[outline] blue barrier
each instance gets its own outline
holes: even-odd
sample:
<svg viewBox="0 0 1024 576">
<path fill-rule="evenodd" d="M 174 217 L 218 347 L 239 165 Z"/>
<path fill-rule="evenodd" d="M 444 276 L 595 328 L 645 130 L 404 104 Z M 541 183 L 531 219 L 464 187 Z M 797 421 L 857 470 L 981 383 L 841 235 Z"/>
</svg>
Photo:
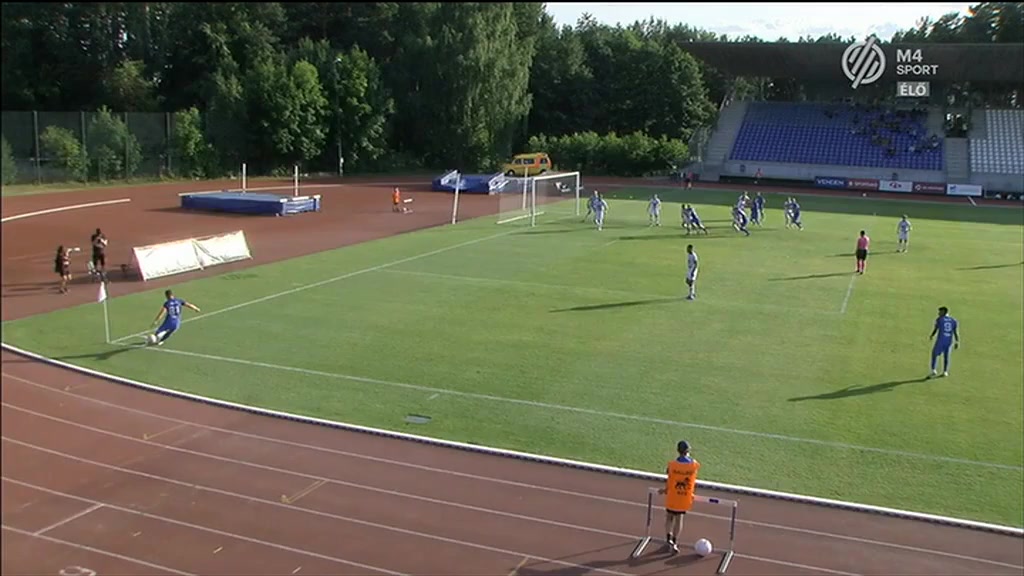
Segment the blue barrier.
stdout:
<svg viewBox="0 0 1024 576">
<path fill-rule="evenodd" d="M 224 191 L 220 193 L 210 194 L 188 194 L 181 196 L 181 207 L 185 209 L 214 212 L 221 212 L 256 215 L 270 215 L 279 216 L 320 211 L 321 207 L 321 195 L 305 196 L 286 196 L 271 194 L 248 193 Z"/>
</svg>

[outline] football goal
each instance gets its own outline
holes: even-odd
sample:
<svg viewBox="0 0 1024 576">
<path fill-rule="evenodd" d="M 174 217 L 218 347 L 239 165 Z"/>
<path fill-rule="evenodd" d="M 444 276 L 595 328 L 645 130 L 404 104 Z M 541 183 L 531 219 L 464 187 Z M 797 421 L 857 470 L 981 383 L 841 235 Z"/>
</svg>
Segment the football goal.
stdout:
<svg viewBox="0 0 1024 576">
<path fill-rule="evenodd" d="M 538 217 L 557 218 L 580 215 L 581 202 L 581 181 L 579 172 L 547 174 L 524 178 L 508 178 L 506 183 L 499 193 L 499 205 L 498 224 L 517 224 L 535 226 Z"/>
</svg>

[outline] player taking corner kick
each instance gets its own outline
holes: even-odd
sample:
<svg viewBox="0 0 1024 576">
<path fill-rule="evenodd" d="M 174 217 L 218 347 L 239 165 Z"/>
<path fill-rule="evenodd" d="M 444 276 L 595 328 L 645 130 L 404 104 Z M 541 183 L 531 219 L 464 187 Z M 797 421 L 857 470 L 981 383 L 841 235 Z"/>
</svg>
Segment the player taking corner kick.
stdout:
<svg viewBox="0 0 1024 576">
<path fill-rule="evenodd" d="M 665 487 L 660 489 L 659 494 L 665 495 L 665 513 L 666 546 L 674 554 L 678 553 L 678 538 L 682 530 L 684 517 L 692 507 L 695 499 L 695 491 L 700 463 L 691 457 L 689 444 L 684 440 L 677 443 L 678 458 L 668 462 L 666 473 L 667 477 Z"/>
</svg>

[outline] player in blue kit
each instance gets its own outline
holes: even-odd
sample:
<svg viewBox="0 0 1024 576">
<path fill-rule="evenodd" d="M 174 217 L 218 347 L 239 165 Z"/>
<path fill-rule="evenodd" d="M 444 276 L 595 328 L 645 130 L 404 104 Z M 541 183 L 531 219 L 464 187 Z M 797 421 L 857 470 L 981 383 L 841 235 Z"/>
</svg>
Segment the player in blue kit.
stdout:
<svg viewBox="0 0 1024 576">
<path fill-rule="evenodd" d="M 739 232 L 743 232 L 746 236 L 750 236 L 750 233 L 747 229 L 748 218 L 743 209 L 738 206 L 733 209 L 733 228 Z"/>
<path fill-rule="evenodd" d="M 933 338 L 938 334 L 932 349 L 931 360 L 931 378 L 937 375 L 936 368 L 939 355 L 943 356 L 944 364 L 943 376 L 949 376 L 950 356 L 951 348 L 955 349 L 959 347 L 958 322 L 948 314 L 948 308 L 943 306 L 938 309 L 939 314 L 929 339 Z"/>
<path fill-rule="evenodd" d="M 789 220 L 791 224 L 796 226 L 803 231 L 803 227 L 801 219 L 801 209 L 799 204 L 795 198 L 791 198 L 790 200 L 788 212 L 789 212 Z"/>
<path fill-rule="evenodd" d="M 151 342 L 157 345 L 161 345 L 180 327 L 182 314 L 182 308 L 186 307 L 200 313 L 200 309 L 192 304 L 182 299 L 176 298 L 171 290 L 165 290 L 165 297 L 166 299 L 153 322 L 154 327 L 163 317 L 163 321 L 153 334 L 155 341 L 151 340 Z"/>
<path fill-rule="evenodd" d="M 755 198 L 753 199 L 751 213 L 751 222 L 762 227 L 765 203 L 765 200 L 761 193 L 757 191 Z"/>
<path fill-rule="evenodd" d="M 709 233 L 706 228 L 702 223 L 694 208 L 689 205 L 684 205 L 683 210 L 683 225 L 687 232 L 688 236 L 692 230 L 700 230 L 707 234 Z"/>
</svg>

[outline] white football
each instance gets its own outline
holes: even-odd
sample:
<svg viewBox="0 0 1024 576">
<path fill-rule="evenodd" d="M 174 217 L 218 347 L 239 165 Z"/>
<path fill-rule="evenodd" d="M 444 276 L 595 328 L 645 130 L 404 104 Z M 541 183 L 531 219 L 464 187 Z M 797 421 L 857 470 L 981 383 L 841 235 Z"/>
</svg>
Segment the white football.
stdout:
<svg viewBox="0 0 1024 576">
<path fill-rule="evenodd" d="M 710 555 L 713 551 L 713 545 L 708 539 L 702 538 L 695 542 L 694 546 L 694 550 L 699 556 L 704 557 Z"/>
<path fill-rule="evenodd" d="M 158 341 L 156 335 L 150 334 L 152 335 L 147 336 L 147 343 L 150 344 L 154 344 Z"/>
</svg>

